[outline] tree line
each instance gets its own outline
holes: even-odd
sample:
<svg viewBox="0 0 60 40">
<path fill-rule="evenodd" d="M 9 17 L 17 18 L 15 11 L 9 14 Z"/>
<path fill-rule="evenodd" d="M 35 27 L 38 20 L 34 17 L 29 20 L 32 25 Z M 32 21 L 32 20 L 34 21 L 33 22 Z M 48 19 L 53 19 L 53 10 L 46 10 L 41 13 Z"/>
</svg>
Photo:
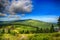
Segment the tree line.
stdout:
<svg viewBox="0 0 60 40">
<path fill-rule="evenodd" d="M 31 31 L 27 30 L 28 31 L 23 30 L 18 33 L 24 34 L 23 33 L 29 34 L 27 33 L 50 33 L 57 32 L 55 29 L 53 24 L 52 23 L 50 28 L 45 28 L 44 29 L 42 28 L 36 27 L 35 26 L 36 30 L 29 30 Z M 60 18 L 59 16 L 57 24 L 59 28 L 58 32 L 60 29 Z M 0 33 L 5 33 L 5 30 L 3 28 L 1 31 L 0 29 L 1 32 Z M 10 32 L 11 28 L 10 30 L 9 28 L 7 33 L 11 33 L 11 30 Z M 13 25 L 12 27 L 14 28 Z"/>
</svg>

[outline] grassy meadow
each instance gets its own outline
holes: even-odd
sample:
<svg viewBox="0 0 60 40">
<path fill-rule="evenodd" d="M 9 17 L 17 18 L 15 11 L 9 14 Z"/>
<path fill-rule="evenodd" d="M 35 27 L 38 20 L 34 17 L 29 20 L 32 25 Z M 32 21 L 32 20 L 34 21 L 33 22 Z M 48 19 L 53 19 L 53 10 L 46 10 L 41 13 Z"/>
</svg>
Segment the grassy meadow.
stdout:
<svg viewBox="0 0 60 40">
<path fill-rule="evenodd" d="M 52 23 L 43 22 L 41 21 L 33 20 L 29 19 L 31 20 L 24 20 L 22 21 L 18 20 L 20 21 L 8 22 L 4 22 L 0 23 L 0 40 L 60 40 L 60 32 L 59 31 L 57 32 L 50 32 Z M 56 25 L 58 24 L 54 24 L 53 22 L 54 27 L 58 26 Z M 3 24 L 3 25 L 2 26 L 2 24 Z"/>
</svg>

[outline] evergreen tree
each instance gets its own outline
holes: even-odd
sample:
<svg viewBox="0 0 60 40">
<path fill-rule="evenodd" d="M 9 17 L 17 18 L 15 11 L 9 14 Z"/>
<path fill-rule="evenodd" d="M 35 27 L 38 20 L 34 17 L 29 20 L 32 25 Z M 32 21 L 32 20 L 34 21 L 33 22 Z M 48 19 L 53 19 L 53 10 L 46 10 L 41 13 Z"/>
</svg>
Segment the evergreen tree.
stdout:
<svg viewBox="0 0 60 40">
<path fill-rule="evenodd" d="M 30 32 L 27 30 L 26 33 L 27 34 Z"/>
<path fill-rule="evenodd" d="M 52 23 L 52 27 L 51 25 L 50 31 L 51 33 L 54 32 L 54 25 Z"/>
<path fill-rule="evenodd" d="M 8 29 L 8 33 L 10 33 L 10 29 Z"/>
<path fill-rule="evenodd" d="M 57 24 L 58 24 L 59 28 L 60 31 L 60 16 L 59 16 Z"/>
<path fill-rule="evenodd" d="M 36 27 L 36 33 L 40 32 L 39 31 L 39 27 Z"/>
<path fill-rule="evenodd" d="M 3 35 L 5 32 L 4 28 L 2 31 Z"/>
<path fill-rule="evenodd" d="M 43 33 L 43 29 L 41 27 L 40 29 L 40 33 Z"/>
</svg>

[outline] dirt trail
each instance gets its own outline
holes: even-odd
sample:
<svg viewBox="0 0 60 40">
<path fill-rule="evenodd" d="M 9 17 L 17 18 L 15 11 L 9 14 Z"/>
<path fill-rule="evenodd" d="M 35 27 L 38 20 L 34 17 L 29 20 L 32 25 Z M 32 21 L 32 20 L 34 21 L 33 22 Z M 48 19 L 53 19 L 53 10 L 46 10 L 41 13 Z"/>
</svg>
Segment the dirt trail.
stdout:
<svg viewBox="0 0 60 40">
<path fill-rule="evenodd" d="M 28 40 L 28 37 L 24 35 L 22 35 L 20 39 L 21 40 Z"/>
</svg>

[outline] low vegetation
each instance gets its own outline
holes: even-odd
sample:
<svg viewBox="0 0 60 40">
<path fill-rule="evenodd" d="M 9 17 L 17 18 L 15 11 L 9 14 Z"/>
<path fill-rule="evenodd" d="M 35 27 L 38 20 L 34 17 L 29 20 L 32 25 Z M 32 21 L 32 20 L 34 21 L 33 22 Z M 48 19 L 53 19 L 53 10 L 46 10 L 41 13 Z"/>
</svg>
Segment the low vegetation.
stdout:
<svg viewBox="0 0 60 40">
<path fill-rule="evenodd" d="M 4 22 L 3 21 L 3 25 L 0 25 L 0 40 L 60 40 L 60 33 L 53 28 L 57 26 L 56 24 L 48 23 L 40 21 L 34 20 L 24 20 L 20 22 L 20 21 L 15 22 L 17 21 L 9 23 L 8 21 L 8 23 Z"/>
</svg>

